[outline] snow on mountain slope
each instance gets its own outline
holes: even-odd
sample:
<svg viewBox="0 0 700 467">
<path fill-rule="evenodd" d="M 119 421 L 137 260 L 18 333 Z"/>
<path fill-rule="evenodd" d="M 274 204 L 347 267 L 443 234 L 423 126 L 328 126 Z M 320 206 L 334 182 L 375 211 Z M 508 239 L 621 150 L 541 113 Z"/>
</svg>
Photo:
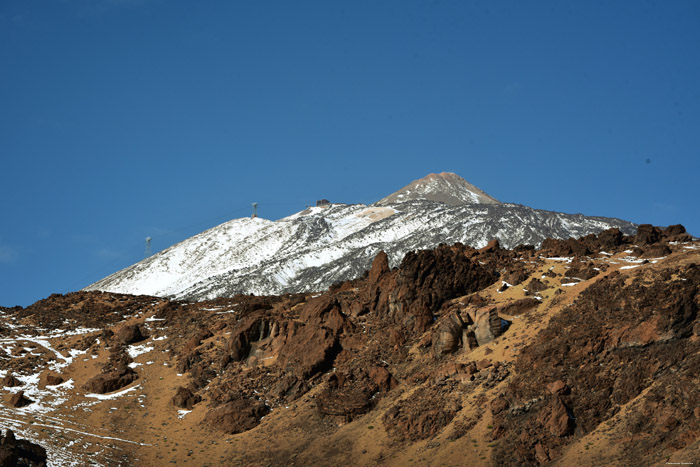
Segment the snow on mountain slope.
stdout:
<svg viewBox="0 0 700 467">
<path fill-rule="evenodd" d="M 387 252 L 392 266 L 397 265 L 408 251 L 435 247 L 439 244 L 460 242 L 480 248 L 492 239 L 498 238 L 502 246 L 511 248 L 519 244 L 538 244 L 547 237 L 562 238 L 577 237 L 616 226 L 629 235 L 636 230 L 633 224 L 617 219 L 558 213 L 498 202 L 491 197 L 481 198 L 449 173 L 414 181 L 411 193 L 416 198 L 390 202 L 392 195 L 371 206 L 335 204 L 310 208 L 277 221 L 254 218 L 235 219 L 203 232 L 93 284 L 85 289 L 173 297 L 193 300 L 208 299 L 240 293 L 269 294 L 321 290 L 338 281 L 357 277 L 367 270 L 379 250 Z M 418 197 L 415 187 L 419 187 L 428 199 Z M 450 203 L 440 202 L 435 198 L 448 199 Z M 468 198 L 469 203 L 457 201 Z M 442 183 L 451 178 L 453 183 Z"/>
</svg>

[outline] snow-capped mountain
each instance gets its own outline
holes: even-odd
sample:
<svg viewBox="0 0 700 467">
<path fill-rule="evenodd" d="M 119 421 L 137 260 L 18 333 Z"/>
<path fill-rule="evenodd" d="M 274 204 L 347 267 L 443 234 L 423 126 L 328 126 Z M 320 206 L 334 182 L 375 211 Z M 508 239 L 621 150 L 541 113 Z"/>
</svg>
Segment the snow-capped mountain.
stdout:
<svg viewBox="0 0 700 467">
<path fill-rule="evenodd" d="M 375 255 L 382 250 L 389 255 L 391 267 L 397 265 L 408 251 L 435 247 L 439 244 L 460 242 L 480 248 L 496 237 L 502 246 L 510 248 L 522 244 L 538 245 L 543 239 L 577 237 L 615 227 L 631 235 L 636 229 L 636 225 L 619 219 L 566 214 L 535 209 L 515 204 L 501 203 L 455 174 L 443 173 L 428 175 L 372 205 L 354 204 L 331 204 L 313 207 L 277 221 L 254 218 L 234 219 L 194 236 L 95 283 L 84 289 L 172 297 L 191 300 L 208 299 L 240 293 L 269 294 L 321 290 L 338 281 L 356 277 L 368 269 Z"/>
</svg>

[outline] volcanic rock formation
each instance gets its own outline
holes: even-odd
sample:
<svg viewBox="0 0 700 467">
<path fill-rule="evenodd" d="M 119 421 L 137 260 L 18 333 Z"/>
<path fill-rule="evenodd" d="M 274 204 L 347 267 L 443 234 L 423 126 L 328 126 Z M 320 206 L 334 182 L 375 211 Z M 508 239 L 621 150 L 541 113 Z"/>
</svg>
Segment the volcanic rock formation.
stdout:
<svg viewBox="0 0 700 467">
<path fill-rule="evenodd" d="M 365 272 L 320 292 L 262 296 L 244 295 L 199 302 L 95 292 L 54 295 L 27 308 L 1 308 L 0 364 L 4 395 L 0 409 L 0 426 L 45 447 L 53 464 L 160 465 L 165 462 L 219 465 L 409 465 L 458 464 L 481 465 L 628 465 L 651 465 L 669 462 L 694 462 L 700 443 L 700 360 L 700 246 L 679 227 L 640 226 L 639 234 L 630 237 L 615 228 L 576 239 L 545 240 L 539 250 L 527 245 L 508 250 L 494 240 L 480 249 L 458 244 L 410 252 L 393 268 L 388 254 L 378 251 Z"/>
</svg>

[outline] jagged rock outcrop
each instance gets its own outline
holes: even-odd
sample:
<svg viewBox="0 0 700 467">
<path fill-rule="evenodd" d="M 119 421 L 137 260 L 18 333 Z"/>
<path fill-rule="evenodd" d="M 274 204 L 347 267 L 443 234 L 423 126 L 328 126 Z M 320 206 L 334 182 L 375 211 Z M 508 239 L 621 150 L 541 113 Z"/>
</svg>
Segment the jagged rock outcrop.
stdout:
<svg viewBox="0 0 700 467">
<path fill-rule="evenodd" d="M 375 250 L 370 269 L 351 280 L 338 282 L 324 292 L 275 296 L 240 295 L 197 303 L 84 292 L 52 297 L 28 309 L 0 309 L 3 374 L 5 408 L 19 428 L 51 447 L 50 454 L 70 451 L 84 462 L 157 464 L 165 452 L 172 461 L 232 465 L 325 464 L 360 464 L 444 462 L 449 465 L 462 463 L 467 452 L 475 464 L 513 465 L 615 463 L 647 465 L 694 458 L 700 433 L 700 359 L 700 244 L 683 241 L 683 226 L 642 229 L 643 240 L 658 237 L 654 243 L 643 243 L 614 229 L 576 239 L 545 242 L 544 249 L 523 246 L 509 251 L 496 240 L 479 249 L 460 244 L 411 253 L 393 268 L 389 254 Z M 108 426 L 124 441 L 90 445 Z M 53 431 L 36 431 L 35 426 L 74 427 L 77 413 L 83 425 L 54 437 Z M 95 392 L 113 392 L 139 380 L 143 382 L 109 397 L 110 403 L 95 403 Z M 21 394 L 35 402 L 29 410 L 10 406 L 9 398 Z M 52 411 L 49 419 L 33 408 Z M 47 332 L 43 325 L 63 326 Z M 222 442 L 222 433 L 237 435 Z"/>
</svg>

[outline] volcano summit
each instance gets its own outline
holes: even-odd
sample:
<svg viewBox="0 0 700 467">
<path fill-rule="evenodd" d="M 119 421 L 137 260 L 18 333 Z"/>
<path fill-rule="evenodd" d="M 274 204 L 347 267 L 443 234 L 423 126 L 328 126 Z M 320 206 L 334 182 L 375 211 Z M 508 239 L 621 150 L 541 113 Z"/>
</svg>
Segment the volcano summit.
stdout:
<svg viewBox="0 0 700 467">
<path fill-rule="evenodd" d="M 505 249 L 521 244 L 539 245 L 544 239 L 578 237 L 616 227 L 626 234 L 634 234 L 635 224 L 618 219 L 558 213 L 507 203 L 502 203 L 452 172 L 427 175 L 373 204 L 331 204 L 310 208 L 276 221 L 259 218 L 234 219 L 194 236 L 90 285 L 85 289 L 193 300 L 212 299 L 242 293 L 264 295 L 322 290 L 334 283 L 356 277 L 369 268 L 379 250 L 388 253 L 390 267 L 396 267 L 408 251 L 433 248 L 441 244 L 461 243 L 479 248 L 496 238 Z"/>
</svg>

